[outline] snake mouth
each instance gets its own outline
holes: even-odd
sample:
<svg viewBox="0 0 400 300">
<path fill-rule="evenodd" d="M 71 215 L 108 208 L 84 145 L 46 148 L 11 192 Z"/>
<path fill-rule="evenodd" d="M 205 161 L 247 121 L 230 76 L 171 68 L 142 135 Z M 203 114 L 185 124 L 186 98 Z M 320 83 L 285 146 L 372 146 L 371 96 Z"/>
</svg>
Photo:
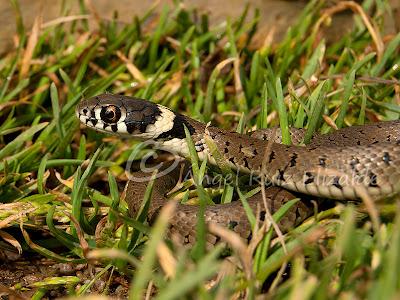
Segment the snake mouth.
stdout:
<svg viewBox="0 0 400 300">
<path fill-rule="evenodd" d="M 107 123 L 98 118 L 94 117 L 87 113 L 86 116 L 83 112 L 79 112 L 78 111 L 77 116 L 81 123 L 85 124 L 88 127 L 97 131 L 104 133 L 119 135 L 122 133 L 120 129 L 126 125 L 123 121 L 116 123 Z"/>
</svg>

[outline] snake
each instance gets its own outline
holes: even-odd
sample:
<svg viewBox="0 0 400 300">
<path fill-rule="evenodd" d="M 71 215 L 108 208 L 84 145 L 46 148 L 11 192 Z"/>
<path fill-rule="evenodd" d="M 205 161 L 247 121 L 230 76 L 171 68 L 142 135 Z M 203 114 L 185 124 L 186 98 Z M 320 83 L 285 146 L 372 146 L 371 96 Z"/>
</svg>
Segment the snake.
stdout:
<svg viewBox="0 0 400 300">
<path fill-rule="evenodd" d="M 232 169 L 255 176 L 264 176 L 273 186 L 268 189 L 264 196 L 269 207 L 265 208 L 259 194 L 247 199 L 248 205 L 261 221 L 265 220 L 266 208 L 274 212 L 290 199 L 296 198 L 298 193 L 312 197 L 345 200 L 358 200 L 366 194 L 374 200 L 383 199 L 399 193 L 400 189 L 400 120 L 375 122 L 370 124 L 346 127 L 328 134 L 316 134 L 308 145 L 301 145 L 303 130 L 291 128 L 292 138 L 293 142 L 290 146 L 280 143 L 280 129 L 255 131 L 249 134 L 242 134 L 225 130 L 193 119 L 163 106 L 144 99 L 107 93 L 82 100 L 76 107 L 76 115 L 82 124 L 97 131 L 142 141 L 151 141 L 155 148 L 174 153 L 185 158 L 190 158 L 190 151 L 187 135 L 188 131 L 192 140 L 199 159 L 218 166 L 222 160 L 225 165 Z M 252 228 L 242 201 L 234 201 L 230 203 L 206 206 L 204 213 L 206 223 L 214 223 L 227 227 L 249 241 L 252 236 Z M 183 244 L 193 244 L 196 239 L 196 227 L 199 210 L 197 206 L 178 204 L 170 223 L 169 234 L 179 238 Z M 154 181 L 150 207 L 148 211 L 148 221 L 152 223 L 167 199 L 166 193 L 175 186 L 182 171 L 176 167 Z M 125 190 L 125 200 L 128 205 L 130 215 L 135 216 L 139 211 L 148 182 L 140 180 L 128 180 Z M 291 228 L 310 214 L 310 208 L 301 201 L 290 209 L 280 222 L 285 228 Z M 206 243 L 213 244 L 219 242 L 219 236 L 208 234 Z M 136 178 L 146 177 L 144 171 L 139 171 Z"/>
</svg>

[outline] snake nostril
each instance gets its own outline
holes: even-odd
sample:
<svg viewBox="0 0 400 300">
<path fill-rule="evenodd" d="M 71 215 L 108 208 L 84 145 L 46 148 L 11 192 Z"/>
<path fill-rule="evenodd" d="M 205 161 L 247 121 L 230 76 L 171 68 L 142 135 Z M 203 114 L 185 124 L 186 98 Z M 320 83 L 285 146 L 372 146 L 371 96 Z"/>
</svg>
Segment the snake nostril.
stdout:
<svg viewBox="0 0 400 300">
<path fill-rule="evenodd" d="M 85 116 L 88 112 L 88 111 L 85 107 L 82 111 L 82 112 Z"/>
</svg>

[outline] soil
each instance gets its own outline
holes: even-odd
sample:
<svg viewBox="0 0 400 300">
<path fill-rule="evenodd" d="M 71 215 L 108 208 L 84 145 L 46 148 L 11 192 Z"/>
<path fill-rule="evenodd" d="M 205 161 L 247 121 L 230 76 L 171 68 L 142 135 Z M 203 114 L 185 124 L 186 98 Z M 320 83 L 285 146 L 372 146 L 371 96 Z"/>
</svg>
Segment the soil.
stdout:
<svg viewBox="0 0 400 300">
<path fill-rule="evenodd" d="M 258 7 L 260 14 L 260 22 L 257 40 L 263 44 L 268 36 L 268 41 L 277 41 L 281 39 L 289 26 L 295 22 L 307 2 L 299 0 L 230 0 L 228 7 L 224 1 L 216 0 L 184 0 L 181 5 L 190 8 L 195 7 L 198 12 L 206 12 L 212 24 L 217 24 L 224 21 L 229 17 L 235 19 L 241 15 L 247 3 L 250 7 L 249 17 L 253 16 L 254 9 Z M 170 0 L 147 1 L 131 0 L 110 1 L 106 0 L 86 0 L 85 3 L 91 3 L 93 8 L 101 19 L 111 19 L 114 14 L 118 15 L 119 20 L 123 23 L 131 22 L 134 15 L 142 15 L 154 6 L 157 14 L 166 3 L 170 7 L 174 7 L 174 2 Z M 70 15 L 80 15 L 78 1 L 48 0 L 18 0 L 24 24 L 27 29 L 31 28 L 36 16 L 42 16 L 43 23 L 60 17 L 61 2 L 65 2 Z M 14 49 L 13 43 L 16 33 L 15 12 L 10 1 L 0 1 L 0 45 L 0 54 Z M 351 12 L 344 12 L 335 16 L 333 22 L 326 31 L 327 39 L 334 39 L 352 28 L 353 20 Z M 400 0 L 389 0 L 394 10 L 394 18 L 385 18 L 385 33 L 394 33 L 400 31 Z M 98 26 L 92 19 L 91 26 Z M 339 0 L 328 0 L 332 3 Z"/>
<path fill-rule="evenodd" d="M 79 278 L 79 283 L 72 288 L 76 291 L 84 284 L 90 282 L 98 273 L 102 271 L 102 268 L 86 264 L 60 263 L 50 259 L 44 258 L 36 254 L 25 253 L 21 256 L 15 253 L 2 251 L 3 260 L 0 260 L 0 299 L 30 299 L 39 289 L 34 285 L 52 277 L 60 277 L 66 279 L 71 276 Z M 115 272 L 112 274 L 108 271 L 93 284 L 87 292 L 87 294 L 94 295 L 92 294 L 112 295 L 113 299 L 126 299 L 128 294 L 129 282 L 128 278 Z M 69 293 L 65 285 L 60 286 L 54 285 L 52 288 L 45 292 L 44 299 L 53 299 L 63 297 Z"/>
</svg>

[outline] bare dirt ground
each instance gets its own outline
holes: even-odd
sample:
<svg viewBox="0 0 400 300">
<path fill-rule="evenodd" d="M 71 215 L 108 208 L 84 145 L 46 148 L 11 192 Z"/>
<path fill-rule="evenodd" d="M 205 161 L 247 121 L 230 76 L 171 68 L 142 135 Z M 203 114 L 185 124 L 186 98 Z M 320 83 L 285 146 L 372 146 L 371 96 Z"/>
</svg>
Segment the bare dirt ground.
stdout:
<svg viewBox="0 0 400 300">
<path fill-rule="evenodd" d="M 257 7 L 260 11 L 260 27 L 258 39 L 261 43 L 279 40 L 284 34 L 289 26 L 293 24 L 305 5 L 307 1 L 291 0 L 250 0 L 246 1 L 238 0 L 230 0 L 227 6 L 225 1 L 215 0 L 186 0 L 181 3 L 188 8 L 194 7 L 200 12 L 207 12 L 212 23 L 216 24 L 225 21 L 229 16 L 233 19 L 241 15 L 247 3 L 253 8 Z M 97 12 L 100 17 L 104 19 L 111 19 L 116 11 L 121 22 L 131 22 L 133 15 L 141 15 L 154 6 L 156 12 L 160 11 L 164 5 L 174 6 L 173 1 L 169 0 L 148 1 L 130 0 L 109 1 L 107 0 L 86 0 L 85 3 L 90 7 Z M 43 21 L 46 22 L 60 17 L 60 11 L 62 0 L 19 0 L 20 5 L 25 27 L 29 29 L 33 23 L 36 16 L 43 15 Z M 13 38 L 16 32 L 15 19 L 15 14 L 10 1 L 2 0 L 0 4 L 0 45 L 0 54 L 13 49 Z M 332 38 L 343 33 L 343 31 L 351 29 L 352 19 L 352 12 L 344 12 L 336 16 L 334 21 L 328 30 L 327 35 Z M 70 15 L 80 15 L 78 1 L 66 1 Z M 390 22 L 385 23 L 386 32 L 391 33 L 398 32 L 400 27 L 400 22 L 399 20 L 397 25 Z M 395 14 L 399 16 L 393 19 L 400 19 L 400 0 L 390 0 L 393 8 L 395 8 Z M 331 0 L 331 2 L 337 2 L 337 0 Z"/>
</svg>

